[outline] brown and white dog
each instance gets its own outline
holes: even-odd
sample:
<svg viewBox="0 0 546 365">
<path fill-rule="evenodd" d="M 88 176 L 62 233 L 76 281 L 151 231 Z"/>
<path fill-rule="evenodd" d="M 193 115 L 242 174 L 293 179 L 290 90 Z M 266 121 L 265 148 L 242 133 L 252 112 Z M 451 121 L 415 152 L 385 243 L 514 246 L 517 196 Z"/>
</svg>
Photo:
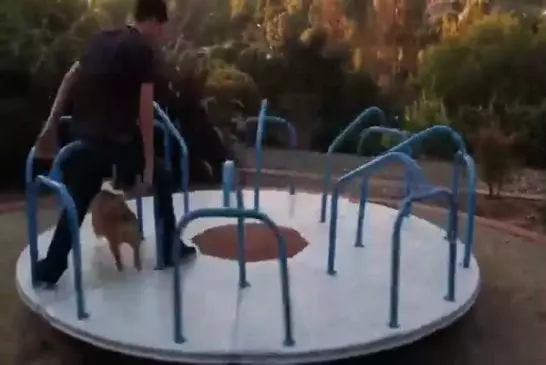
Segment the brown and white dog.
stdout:
<svg viewBox="0 0 546 365">
<path fill-rule="evenodd" d="M 123 265 L 120 248 L 123 243 L 127 243 L 132 247 L 134 255 L 134 266 L 139 272 L 142 266 L 140 254 L 141 235 L 140 235 L 138 218 L 130 209 L 127 205 L 123 195 L 113 191 L 105 190 L 104 186 L 94 199 L 91 205 L 92 223 L 93 229 L 97 237 L 102 237 L 106 238 L 115 261 L 118 271 L 123 271 Z"/>
</svg>

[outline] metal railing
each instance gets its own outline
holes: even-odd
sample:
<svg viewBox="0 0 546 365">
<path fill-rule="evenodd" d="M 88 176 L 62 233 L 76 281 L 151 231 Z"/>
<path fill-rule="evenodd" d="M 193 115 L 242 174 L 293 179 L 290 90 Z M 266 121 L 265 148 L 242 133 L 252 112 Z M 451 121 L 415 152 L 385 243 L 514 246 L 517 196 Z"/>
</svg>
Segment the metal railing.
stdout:
<svg viewBox="0 0 546 365">
<path fill-rule="evenodd" d="M 284 126 L 287 130 L 289 139 L 288 140 L 289 148 L 293 150 L 297 149 L 297 132 L 295 126 L 290 122 L 280 117 L 264 115 L 260 112 L 260 117 L 250 117 L 245 120 L 245 128 L 248 128 L 248 124 L 252 123 L 256 123 L 258 124 L 255 143 L 256 151 L 256 167 L 257 175 L 261 174 L 263 150 L 263 140 L 266 129 L 266 124 L 270 123 Z M 255 185 L 255 209 L 259 209 L 259 190 L 257 190 Z M 295 185 L 292 179 L 289 182 L 289 191 L 290 195 L 295 195 Z M 261 107 L 265 107 L 263 103 Z M 260 141 L 258 144 L 258 138 Z"/>
<path fill-rule="evenodd" d="M 332 156 L 336 149 L 349 138 L 351 134 L 362 128 L 365 123 L 369 123 L 371 117 L 378 117 L 382 125 L 386 125 L 386 117 L 384 112 L 380 109 L 376 107 L 371 107 L 365 110 L 352 121 L 336 138 L 330 145 L 326 154 L 326 159 L 323 180 L 323 187 L 321 199 L 320 221 L 321 223 L 325 222 L 327 205 L 327 196 L 330 189 L 330 184 L 332 171 Z"/>
<path fill-rule="evenodd" d="M 221 208 L 207 208 L 191 211 L 177 223 L 176 236 L 183 236 L 184 230 L 192 221 L 203 218 L 210 218 L 221 217 L 238 219 L 238 240 L 239 287 L 244 288 L 248 286 L 246 278 L 246 271 L 244 231 L 244 219 L 253 219 L 261 221 L 276 235 L 281 286 L 282 311 L 284 323 L 284 346 L 291 346 L 295 344 L 293 333 L 291 301 L 290 294 L 286 244 L 285 240 L 276 224 L 265 214 L 253 209 L 244 209 L 242 193 L 237 185 L 236 190 L 238 203 L 236 208 L 225 207 Z M 185 340 L 183 333 L 182 298 L 182 281 L 180 271 L 180 244 L 176 244 L 175 249 L 175 266 L 173 272 L 173 281 L 174 289 L 173 293 L 174 323 L 174 341 L 182 344 Z M 233 161 L 227 161 L 223 170 L 225 174 L 223 180 L 228 186 L 223 188 L 223 204 L 229 203 L 230 188 L 233 188 L 234 165 Z M 241 238 L 240 232 L 244 232 Z"/>
</svg>

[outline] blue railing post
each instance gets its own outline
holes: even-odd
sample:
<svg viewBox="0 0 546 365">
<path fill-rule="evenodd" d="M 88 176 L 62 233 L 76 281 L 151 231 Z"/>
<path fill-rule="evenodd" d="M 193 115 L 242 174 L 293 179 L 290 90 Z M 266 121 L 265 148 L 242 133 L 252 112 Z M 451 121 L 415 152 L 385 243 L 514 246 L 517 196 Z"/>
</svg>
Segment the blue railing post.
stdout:
<svg viewBox="0 0 546 365">
<path fill-rule="evenodd" d="M 89 317 L 85 309 L 85 302 L 83 288 L 83 284 L 81 262 L 81 255 L 78 212 L 73 199 L 66 188 L 63 184 L 47 177 L 40 175 L 36 177 L 36 182 L 31 185 L 31 207 L 29 212 L 35 225 L 37 221 L 36 198 L 36 191 L 39 185 L 44 185 L 57 193 L 63 204 L 67 219 L 71 237 L 71 245 L 73 257 L 74 271 L 74 287 L 76 294 L 77 317 L 81 320 Z M 37 256 L 38 251 L 36 246 L 34 254 Z"/>
<path fill-rule="evenodd" d="M 265 123 L 270 123 L 282 125 L 286 127 L 288 134 L 289 141 L 288 142 L 290 149 L 294 151 L 297 147 L 297 132 L 295 126 L 290 122 L 282 118 L 274 116 L 269 116 L 265 115 Z M 250 117 L 245 120 L 245 127 L 252 123 L 259 123 L 260 118 L 256 117 Z M 295 186 L 294 182 L 291 178 L 289 181 L 289 194 L 294 196 L 295 192 Z M 265 131 L 262 132 L 265 133 Z M 262 136 L 263 139 L 263 133 Z M 258 138 L 258 136 L 255 137 Z"/>
<path fill-rule="evenodd" d="M 230 199 L 233 188 L 235 186 L 236 193 L 237 207 L 238 210 L 244 210 L 244 200 L 240 186 L 235 184 L 235 166 L 234 161 L 229 160 L 224 162 L 223 169 L 223 174 L 222 178 L 223 182 L 222 187 L 224 208 L 230 208 Z M 244 217 L 238 215 L 237 220 L 237 252 L 239 271 L 239 285 L 240 289 L 250 286 L 246 279 L 246 272 L 245 227 Z"/>
<path fill-rule="evenodd" d="M 231 207 L 230 200 L 231 202 L 231 194 L 233 190 L 234 180 L 235 169 L 233 161 L 225 161 L 223 165 L 222 181 L 223 203 L 223 208 L 227 208 Z"/>
<path fill-rule="evenodd" d="M 472 157 L 467 154 L 463 154 L 463 160 L 465 161 L 467 172 L 467 192 L 468 196 L 467 201 L 467 222 L 466 227 L 465 248 L 463 262 L 463 268 L 469 268 L 470 264 L 474 240 L 474 227 L 475 221 L 476 199 L 476 191 L 477 179 L 475 163 Z"/>
<path fill-rule="evenodd" d="M 449 197 L 449 223 L 447 228 L 448 232 L 449 251 L 448 274 L 448 287 L 445 299 L 448 301 L 455 302 L 456 281 L 455 278 L 456 274 L 456 270 L 458 230 L 458 197 L 452 192 Z"/>
<path fill-rule="evenodd" d="M 170 138 L 171 136 L 168 129 L 165 124 L 164 124 L 157 120 L 154 121 L 154 126 L 159 128 L 162 131 L 163 135 L 163 147 L 164 161 L 165 167 L 168 171 L 172 171 L 171 147 L 171 142 Z"/>
<path fill-rule="evenodd" d="M 336 275 L 335 264 L 336 246 L 337 230 L 338 208 L 338 203 L 340 192 L 340 188 L 337 183 L 332 190 L 331 207 L 330 221 L 329 232 L 329 246 L 328 250 L 327 273 L 330 275 Z"/>
<path fill-rule="evenodd" d="M 188 214 L 189 210 L 189 154 L 186 142 L 174 125 L 168 116 L 156 102 L 154 102 L 154 109 L 160 122 L 164 125 L 166 131 L 177 140 L 180 150 L 180 168 L 184 207 L 184 214 Z M 167 138 L 170 136 L 164 136 Z"/>
<path fill-rule="evenodd" d="M 393 228 L 391 254 L 391 274 L 390 289 L 389 312 L 389 327 L 394 329 L 399 327 L 399 293 L 400 271 L 400 235 L 403 218 L 407 216 L 407 211 L 409 208 L 409 201 L 410 197 L 407 197 L 402 206 L 398 214 Z"/>
<path fill-rule="evenodd" d="M 27 158 L 25 166 L 26 203 L 27 229 L 27 234 L 29 242 L 30 265 L 32 282 L 33 286 L 37 286 L 37 277 L 36 270 L 38 259 L 38 242 L 37 205 L 37 188 L 34 181 L 34 172 L 33 167 L 35 155 L 35 147 L 32 147 Z"/>
<path fill-rule="evenodd" d="M 260 220 L 265 224 L 273 231 L 277 239 L 279 267 L 280 274 L 281 288 L 282 309 L 284 321 L 284 346 L 293 346 L 294 344 L 291 303 L 290 299 L 289 278 L 287 259 L 286 243 L 279 229 L 271 219 L 266 215 L 256 210 L 245 210 L 229 208 L 206 208 L 192 211 L 183 217 L 178 223 L 176 232 L 181 237 L 185 229 L 191 222 L 197 219 L 210 217 L 243 218 Z M 173 282 L 174 336 L 175 343 L 182 343 L 186 340 L 183 335 L 182 296 L 182 288 L 183 284 L 180 275 L 180 254 L 181 246 L 176 244 L 175 265 L 173 272 Z"/>
<path fill-rule="evenodd" d="M 389 327 L 398 329 L 399 325 L 400 260 L 401 250 L 400 240 L 402 223 L 413 201 L 418 201 L 437 196 L 444 196 L 449 204 L 449 223 L 447 229 L 449 240 L 448 275 L 447 284 L 447 293 L 444 299 L 448 301 L 455 301 L 456 260 L 457 256 L 457 207 L 456 198 L 449 190 L 441 188 L 432 188 L 425 191 L 410 195 L 404 199 L 399 210 L 394 224 L 392 236 L 391 261 L 391 279 L 389 309 Z"/>
<path fill-rule="evenodd" d="M 260 200 L 260 186 L 263 160 L 263 137 L 265 133 L 267 118 L 266 119 L 267 111 L 267 107 L 268 103 L 266 99 L 261 101 L 261 106 L 258 118 L 258 122 L 257 127 L 255 144 L 256 162 L 256 174 L 254 180 L 254 209 L 259 210 Z"/>
<path fill-rule="evenodd" d="M 473 159 L 467 152 L 465 144 L 461 135 L 448 126 L 444 125 L 435 125 L 413 135 L 405 141 L 390 149 L 389 152 L 400 152 L 405 150 L 413 144 L 421 141 L 433 135 L 440 134 L 448 134 L 458 148 L 458 153 L 465 162 L 468 182 L 467 183 L 468 196 L 467 201 L 467 225 L 465 241 L 465 251 L 463 261 L 463 267 L 469 268 L 472 252 L 474 233 L 476 197 L 476 192 L 477 179 L 475 163 Z"/>
<path fill-rule="evenodd" d="M 330 183 L 332 171 L 331 163 L 331 156 L 340 145 L 354 132 L 359 128 L 361 128 L 364 123 L 369 121 L 372 116 L 377 116 L 380 120 L 380 124 L 386 124 L 386 118 L 384 112 L 380 109 L 376 107 L 371 107 L 365 110 L 350 123 L 336 138 L 331 144 L 328 149 L 326 156 L 325 168 L 323 178 L 323 186 L 321 200 L 320 221 L 321 223 L 325 222 L 326 217 L 327 195 L 330 189 Z"/>
<path fill-rule="evenodd" d="M 336 239 L 337 227 L 338 205 L 339 197 L 344 186 L 350 181 L 358 177 L 362 177 L 367 182 L 371 175 L 394 160 L 402 162 L 406 167 L 406 169 L 411 170 L 413 176 L 414 182 L 422 182 L 425 180 L 423 172 L 415 160 L 404 153 L 400 152 L 388 152 L 367 163 L 366 163 L 338 178 L 332 189 L 332 195 L 330 219 L 329 241 L 327 270 L 328 274 L 333 275 L 336 273 L 335 267 Z M 367 190 L 363 184 L 362 190 L 367 196 Z M 359 211 L 359 225 L 360 223 L 360 209 Z M 357 238 L 358 236 L 358 226 L 357 228 Z"/>
<path fill-rule="evenodd" d="M 361 184 L 360 198 L 358 215 L 357 230 L 355 241 L 355 247 L 364 247 L 363 242 L 363 227 L 365 216 L 366 205 L 368 197 L 368 188 L 369 182 L 367 178 L 364 178 Z"/>
</svg>

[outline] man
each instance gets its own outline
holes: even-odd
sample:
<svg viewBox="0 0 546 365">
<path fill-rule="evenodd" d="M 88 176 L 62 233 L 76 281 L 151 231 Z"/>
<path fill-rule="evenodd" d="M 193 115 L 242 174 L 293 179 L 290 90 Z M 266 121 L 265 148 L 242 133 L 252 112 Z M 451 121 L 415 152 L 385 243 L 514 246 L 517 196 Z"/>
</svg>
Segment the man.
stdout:
<svg viewBox="0 0 546 365">
<path fill-rule="evenodd" d="M 161 255 L 168 266 L 172 264 L 172 244 L 180 239 L 172 237 L 175 228 L 175 218 L 173 210 L 170 175 L 154 156 L 153 136 L 154 64 L 153 44 L 161 39 L 163 27 L 167 20 L 167 10 L 164 0 L 137 0 L 134 15 L 136 25 L 99 32 L 88 44 L 80 61 L 75 63 L 65 76 L 59 89 L 48 120 L 36 143 L 37 158 L 53 158 L 55 154 L 57 127 L 68 96 L 73 100 L 73 129 L 74 137 L 84 142 L 84 148 L 73 153 L 63 165 L 64 182 L 75 201 L 81 223 L 93 198 L 99 191 L 104 178 L 110 177 L 115 168 L 115 184 L 124 190 L 133 189 L 140 194 L 153 187 L 156 213 L 161 219 L 162 227 L 155 227 L 163 232 L 165 251 L 156 254 Z M 55 285 L 67 268 L 67 258 L 71 248 L 70 234 L 66 212 L 62 213 L 46 257 L 38 263 L 36 280 L 48 286 Z M 182 256 L 195 255 L 195 248 L 182 244 Z"/>
</svg>

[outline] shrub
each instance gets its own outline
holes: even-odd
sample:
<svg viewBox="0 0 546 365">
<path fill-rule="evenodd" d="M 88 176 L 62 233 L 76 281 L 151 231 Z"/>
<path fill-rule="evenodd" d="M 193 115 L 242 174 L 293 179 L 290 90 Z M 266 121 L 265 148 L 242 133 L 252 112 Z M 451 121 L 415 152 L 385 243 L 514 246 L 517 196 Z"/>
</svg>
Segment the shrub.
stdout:
<svg viewBox="0 0 546 365">
<path fill-rule="evenodd" d="M 515 135 L 508 135 L 502 132 L 495 124 L 487 127 L 482 127 L 477 134 L 475 140 L 476 155 L 479 165 L 479 170 L 482 178 L 488 186 L 489 194 L 490 197 L 499 197 L 503 186 L 513 174 L 515 166 L 512 149 L 514 145 Z"/>
</svg>

